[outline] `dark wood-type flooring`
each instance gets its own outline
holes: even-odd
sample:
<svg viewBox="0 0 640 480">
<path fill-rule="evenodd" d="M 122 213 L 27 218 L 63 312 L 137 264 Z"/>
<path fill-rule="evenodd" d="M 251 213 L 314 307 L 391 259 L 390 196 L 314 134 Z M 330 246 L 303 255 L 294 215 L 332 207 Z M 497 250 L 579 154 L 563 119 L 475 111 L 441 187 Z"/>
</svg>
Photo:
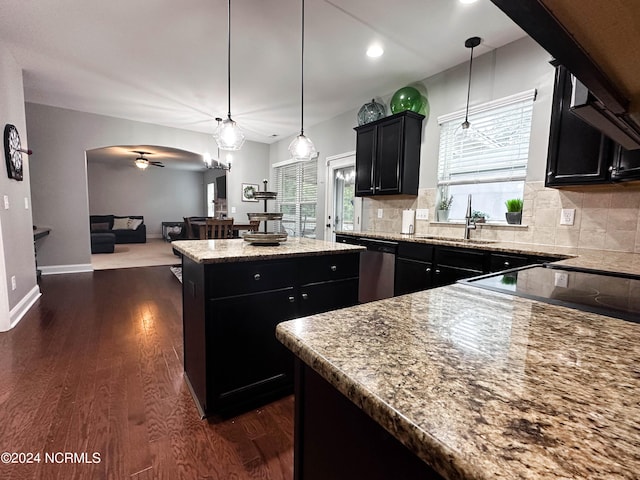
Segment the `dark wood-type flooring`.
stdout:
<svg viewBox="0 0 640 480">
<path fill-rule="evenodd" d="M 40 453 L 40 464 L 0 464 L 0 479 L 136 479 L 291 479 L 293 466 L 293 397 L 289 396 L 258 409 L 230 418 L 200 419 L 183 377 L 182 356 L 181 285 L 166 266 L 97 271 L 93 273 L 47 276 L 41 279 L 42 296 L 14 329 L 0 334 L 0 452 Z M 86 453 L 90 461 L 94 452 L 100 455 L 100 463 L 46 463 L 44 454 L 57 452 Z"/>
</svg>

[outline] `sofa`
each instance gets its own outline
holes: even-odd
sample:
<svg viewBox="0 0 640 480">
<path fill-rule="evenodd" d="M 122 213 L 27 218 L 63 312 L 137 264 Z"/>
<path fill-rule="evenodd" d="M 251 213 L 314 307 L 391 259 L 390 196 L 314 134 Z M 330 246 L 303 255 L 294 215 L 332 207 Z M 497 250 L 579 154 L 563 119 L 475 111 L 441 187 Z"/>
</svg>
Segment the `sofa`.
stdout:
<svg viewBox="0 0 640 480">
<path fill-rule="evenodd" d="M 90 215 L 90 230 L 91 234 L 112 233 L 115 235 L 115 244 L 141 243 L 146 243 L 146 227 L 143 216 L 129 215 L 131 216 L 100 215 Z"/>
</svg>

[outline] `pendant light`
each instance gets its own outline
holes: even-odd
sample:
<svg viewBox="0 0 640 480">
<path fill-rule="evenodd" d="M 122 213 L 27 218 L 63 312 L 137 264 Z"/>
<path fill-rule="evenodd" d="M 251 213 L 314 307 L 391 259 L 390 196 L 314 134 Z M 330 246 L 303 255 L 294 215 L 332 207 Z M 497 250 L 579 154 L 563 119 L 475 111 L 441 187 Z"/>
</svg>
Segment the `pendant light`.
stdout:
<svg viewBox="0 0 640 480">
<path fill-rule="evenodd" d="M 227 40 L 228 68 L 228 117 L 224 121 L 219 122 L 214 137 L 220 149 L 225 150 L 230 150 L 234 151 L 240 149 L 244 143 L 245 137 L 241 130 L 236 123 L 231 117 L 231 55 L 231 0 L 228 0 L 228 36 Z"/>
<path fill-rule="evenodd" d="M 466 106 L 465 119 L 461 126 L 465 130 L 469 128 L 470 124 L 468 120 L 469 105 L 472 68 L 473 58 L 473 49 L 478 46 L 481 42 L 481 37 L 469 37 L 465 42 L 465 47 L 472 49 L 470 55 L 469 71 L 468 86 L 467 99 Z"/>
<path fill-rule="evenodd" d="M 304 119 L 304 23 L 304 0 L 301 0 L 302 8 L 301 20 L 302 26 L 301 31 L 302 35 L 301 50 L 301 124 L 300 133 L 291 143 L 288 148 L 292 158 L 299 160 L 308 160 L 316 156 L 317 152 L 310 138 L 306 137 L 304 133 L 303 123 Z"/>
</svg>

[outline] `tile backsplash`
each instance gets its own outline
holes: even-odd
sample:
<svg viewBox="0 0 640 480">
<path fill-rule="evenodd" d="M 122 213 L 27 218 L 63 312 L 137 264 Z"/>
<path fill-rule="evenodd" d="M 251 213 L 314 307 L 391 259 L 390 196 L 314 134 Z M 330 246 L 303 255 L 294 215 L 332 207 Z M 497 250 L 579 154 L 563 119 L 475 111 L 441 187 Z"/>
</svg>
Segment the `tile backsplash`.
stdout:
<svg viewBox="0 0 640 480">
<path fill-rule="evenodd" d="M 580 187 L 559 189 L 545 188 L 543 182 L 527 182 L 525 186 L 522 225 L 488 224 L 470 232 L 472 238 L 550 245 L 554 245 L 640 253 L 640 184 L 621 184 L 609 186 Z M 365 229 L 374 232 L 401 232 L 402 210 L 424 208 L 429 210 L 429 220 L 416 220 L 416 233 L 463 237 L 463 224 L 448 224 L 435 222 L 436 188 L 419 189 L 419 196 L 400 196 L 365 198 L 363 202 L 363 214 Z M 560 225 L 560 213 L 563 208 L 575 209 L 574 225 Z M 378 209 L 383 209 L 383 218 L 378 218 Z"/>
</svg>

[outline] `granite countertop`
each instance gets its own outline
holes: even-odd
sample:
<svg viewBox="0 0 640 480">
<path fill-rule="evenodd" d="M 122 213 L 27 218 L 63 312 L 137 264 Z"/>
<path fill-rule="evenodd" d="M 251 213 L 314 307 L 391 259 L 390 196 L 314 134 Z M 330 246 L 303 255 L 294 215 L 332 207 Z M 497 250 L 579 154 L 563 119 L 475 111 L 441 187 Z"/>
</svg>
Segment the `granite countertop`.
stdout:
<svg viewBox="0 0 640 480">
<path fill-rule="evenodd" d="M 358 246 L 328 242 L 306 238 L 290 237 L 286 241 L 276 246 L 252 245 L 242 239 L 206 240 L 184 240 L 172 242 L 172 247 L 192 260 L 198 263 L 219 263 L 243 261 L 253 261 L 296 256 L 309 256 L 346 253 L 352 251 L 357 252 L 365 249 Z"/>
<path fill-rule="evenodd" d="M 446 479 L 640 479 L 640 324 L 634 323 L 458 284 L 281 323 L 275 332 L 279 340 Z"/>
<path fill-rule="evenodd" d="M 380 232 L 337 232 L 337 234 L 358 237 L 439 245 L 469 248 L 488 251 L 528 255 L 534 255 L 558 258 L 555 264 L 588 269 L 606 271 L 636 275 L 640 275 L 640 254 L 634 253 L 560 246 L 486 240 L 468 240 L 429 235 L 413 234 L 412 235 Z"/>
</svg>

